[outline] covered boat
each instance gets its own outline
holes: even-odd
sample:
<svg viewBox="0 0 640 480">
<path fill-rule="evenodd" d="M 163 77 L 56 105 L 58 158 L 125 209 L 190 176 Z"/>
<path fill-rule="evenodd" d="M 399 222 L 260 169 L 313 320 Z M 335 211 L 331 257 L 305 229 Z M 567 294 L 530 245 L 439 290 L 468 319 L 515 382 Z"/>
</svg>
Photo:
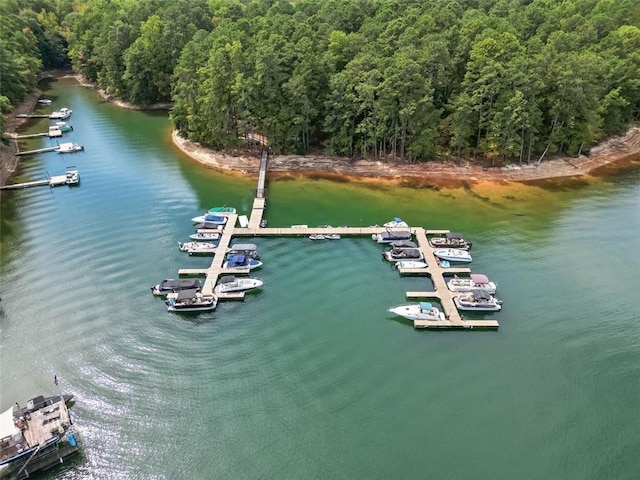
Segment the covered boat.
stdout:
<svg viewBox="0 0 640 480">
<path fill-rule="evenodd" d="M 470 292 L 464 294 L 453 298 L 454 303 L 459 310 L 470 311 L 500 311 L 502 302 L 496 299 L 495 297 L 483 290 L 474 289 Z"/>
<path fill-rule="evenodd" d="M 220 236 L 220 234 L 215 232 L 196 232 L 198 233 L 191 234 L 189 237 L 191 240 L 199 242 L 205 242 L 214 240 L 218 240 Z"/>
<path fill-rule="evenodd" d="M 63 463 L 64 459 L 80 450 L 76 435 L 73 430 L 69 409 L 72 404 L 73 395 L 57 395 L 49 397 L 38 396 L 29 400 L 24 408 L 17 403 L 0 415 L 0 479 L 16 479 L 29 477 L 37 472 Z"/>
<path fill-rule="evenodd" d="M 422 252 L 418 249 L 412 248 L 391 248 L 393 249 L 383 252 L 383 256 L 389 261 L 394 262 L 404 260 L 422 260 L 423 256 Z"/>
<path fill-rule="evenodd" d="M 228 255 L 227 260 L 223 263 L 222 268 L 226 270 L 242 270 L 247 269 L 251 270 L 259 267 L 263 265 L 262 261 L 248 257 L 244 255 Z"/>
<path fill-rule="evenodd" d="M 398 248 L 418 248 L 418 244 L 410 240 L 397 240 L 399 241 L 394 241 L 390 242 L 391 247 Z"/>
<path fill-rule="evenodd" d="M 429 242 L 434 248 L 454 248 L 463 250 L 467 250 L 471 248 L 473 242 L 466 241 L 460 233 L 452 232 L 448 232 L 443 236 L 430 237 Z"/>
<path fill-rule="evenodd" d="M 223 215 L 211 214 L 207 213 L 207 214 L 192 218 L 193 223 L 201 223 L 213 225 L 224 225 L 227 221 L 227 217 Z"/>
<path fill-rule="evenodd" d="M 186 312 L 209 311 L 214 310 L 217 305 L 218 297 L 212 294 L 206 295 L 196 289 L 190 289 L 186 290 L 182 290 L 176 293 L 168 295 L 170 297 L 165 302 L 168 311 L 177 312 Z"/>
<path fill-rule="evenodd" d="M 207 213 L 209 214 L 220 215 L 226 215 L 235 214 L 237 210 L 233 207 L 231 207 L 224 205 L 223 206 L 215 207 L 210 208 Z"/>
<path fill-rule="evenodd" d="M 442 260 L 445 260 L 451 262 L 471 262 L 472 258 L 470 254 L 466 251 L 458 249 L 438 249 L 433 251 L 434 255 Z"/>
<path fill-rule="evenodd" d="M 398 315 L 411 320 L 427 320 L 438 321 L 445 320 L 445 314 L 428 302 L 421 302 L 417 304 L 407 304 L 395 306 L 388 309 L 388 312 Z"/>
<path fill-rule="evenodd" d="M 386 228 L 407 228 L 410 226 L 400 218 L 398 217 L 393 217 L 395 218 L 391 221 L 385 223 L 382 225 Z"/>
<path fill-rule="evenodd" d="M 56 123 L 55 121 L 55 126 L 62 132 L 68 132 L 73 131 L 73 126 L 69 125 L 67 122 L 63 121 L 57 121 Z"/>
<path fill-rule="evenodd" d="M 427 268 L 428 264 L 422 261 L 410 260 L 401 260 L 396 262 L 395 266 L 399 269 L 418 269 Z"/>
<path fill-rule="evenodd" d="M 250 258 L 259 259 L 260 257 L 257 250 L 257 245 L 250 243 L 238 243 L 230 246 L 230 249 L 227 253 L 231 255 L 244 255 Z"/>
<path fill-rule="evenodd" d="M 404 240 L 410 240 L 412 235 L 410 231 L 406 230 L 386 230 L 376 234 L 372 234 L 372 239 L 380 243 L 390 243 L 395 241 Z"/>
<path fill-rule="evenodd" d="M 263 281 L 256 278 L 228 276 L 222 276 L 219 281 L 218 285 L 214 288 L 214 292 L 218 294 L 222 293 L 251 290 L 263 286 Z"/>
<path fill-rule="evenodd" d="M 484 291 L 490 294 L 496 293 L 497 285 L 493 282 L 491 282 L 487 276 L 482 274 L 471 274 L 469 278 L 464 278 L 454 277 L 447 282 L 447 286 L 451 291 L 458 292 L 468 292 L 475 289 Z"/>
<path fill-rule="evenodd" d="M 158 284 L 151 288 L 152 294 L 161 296 L 176 292 L 183 290 L 199 289 L 202 285 L 200 280 L 187 278 L 188 279 L 164 279 Z"/>
</svg>

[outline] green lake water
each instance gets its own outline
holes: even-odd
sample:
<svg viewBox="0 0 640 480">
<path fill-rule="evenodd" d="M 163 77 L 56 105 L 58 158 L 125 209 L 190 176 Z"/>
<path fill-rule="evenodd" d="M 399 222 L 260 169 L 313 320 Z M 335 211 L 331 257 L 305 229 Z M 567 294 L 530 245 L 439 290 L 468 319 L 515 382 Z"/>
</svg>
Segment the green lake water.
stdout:
<svg viewBox="0 0 640 480">
<path fill-rule="evenodd" d="M 380 255 L 382 248 L 367 238 L 348 238 L 335 242 L 314 242 L 306 238 L 255 238 L 265 265 L 254 274 L 266 282 L 263 289 L 240 302 L 222 302 L 214 312 L 187 316 L 170 314 L 148 288 L 164 278 L 176 277 L 178 268 L 208 266 L 209 257 L 189 257 L 176 248 L 193 230 L 190 218 L 213 206 L 228 204 L 249 215 L 256 179 L 225 175 L 207 169 L 186 158 L 171 145 L 166 113 L 131 112 L 100 101 L 96 93 L 67 78 L 50 83 L 46 92 L 55 107 L 72 107 L 74 131 L 64 139 L 84 144 L 86 151 L 71 156 L 51 153 L 23 158 L 13 182 L 34 180 L 61 173 L 72 163 L 80 169 L 80 187 L 34 188 L 1 194 L 0 407 L 4 410 L 39 394 L 72 393 L 78 402 L 71 412 L 84 447 L 84 457 L 43 477 L 73 479 L 594 479 L 637 479 L 640 471 L 640 280 L 640 164 L 606 177 L 579 182 L 548 182 L 543 186 L 478 184 L 465 189 L 413 189 L 365 186 L 321 180 L 281 180 L 268 182 L 266 217 L 271 227 L 295 224 L 372 225 L 400 216 L 414 226 L 459 231 L 474 242 L 472 269 L 496 281 L 504 310 L 488 316 L 501 322 L 498 331 L 416 331 L 411 324 L 385 312 L 389 306 L 404 302 L 404 291 L 431 289 L 429 279 L 400 276 Z M 31 123 L 25 132 L 45 131 L 48 120 Z M 23 142 L 22 149 L 49 145 L 47 139 Z"/>
</svg>

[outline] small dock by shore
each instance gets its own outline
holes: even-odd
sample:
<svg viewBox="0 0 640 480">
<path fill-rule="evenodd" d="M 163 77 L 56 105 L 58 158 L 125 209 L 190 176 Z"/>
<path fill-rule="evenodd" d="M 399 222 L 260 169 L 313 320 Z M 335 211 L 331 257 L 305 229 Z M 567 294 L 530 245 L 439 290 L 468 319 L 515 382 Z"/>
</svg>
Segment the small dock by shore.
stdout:
<svg viewBox="0 0 640 480">
<path fill-rule="evenodd" d="M 20 152 L 17 152 L 13 155 L 17 156 L 21 156 L 51 152 L 56 151 L 59 147 L 57 144 L 56 146 L 40 148 L 40 149 L 29 150 Z"/>
<path fill-rule="evenodd" d="M 0 187 L 0 190 L 12 190 L 23 189 L 40 186 L 45 186 L 54 187 L 66 185 L 68 184 L 67 179 L 67 174 L 52 176 L 46 179 L 38 180 L 34 181 L 15 184 L 7 185 Z"/>
</svg>

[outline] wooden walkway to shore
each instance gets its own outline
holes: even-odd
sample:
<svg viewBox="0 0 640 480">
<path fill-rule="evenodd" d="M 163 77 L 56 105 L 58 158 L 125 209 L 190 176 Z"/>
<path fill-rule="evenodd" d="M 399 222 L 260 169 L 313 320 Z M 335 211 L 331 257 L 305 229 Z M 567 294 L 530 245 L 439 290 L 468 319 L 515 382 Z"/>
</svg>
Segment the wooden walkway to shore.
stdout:
<svg viewBox="0 0 640 480">
<path fill-rule="evenodd" d="M 265 150 L 262 155 L 257 187 L 248 227 L 236 227 L 237 214 L 227 215 L 228 219 L 221 232 L 218 247 L 206 253 L 213 253 L 211 264 L 208 268 L 194 269 L 179 269 L 179 275 L 202 275 L 206 276 L 202 289 L 203 294 L 212 294 L 220 275 L 229 274 L 249 274 L 249 269 L 226 270 L 222 268 L 230 248 L 232 237 L 306 236 L 317 234 L 337 234 L 343 236 L 369 236 L 391 230 L 408 230 L 401 228 L 391 229 L 379 226 L 367 227 L 315 227 L 299 226 L 268 228 L 260 228 L 266 206 L 265 185 L 269 153 Z M 451 292 L 446 286 L 447 276 L 470 273 L 470 269 L 465 267 L 451 268 L 443 268 L 433 252 L 435 250 L 428 241 L 428 235 L 443 235 L 450 230 L 427 230 L 421 227 L 410 227 L 409 229 L 415 238 L 419 248 L 423 255 L 428 267 L 423 269 L 398 269 L 401 274 L 429 275 L 436 290 L 432 291 L 407 291 L 405 297 L 420 299 L 436 299 L 442 306 L 446 319 L 441 321 L 421 320 L 414 320 L 414 328 L 454 328 L 463 329 L 486 328 L 499 328 L 497 320 L 479 320 L 465 319 L 456 308 L 453 298 L 459 292 Z M 218 295 L 219 299 L 244 299 L 244 292 L 233 292 L 235 293 Z"/>
<path fill-rule="evenodd" d="M 64 175 L 57 175 L 46 179 L 34 181 L 15 184 L 7 185 L 0 187 L 0 190 L 8 190 L 23 189 L 38 186 L 47 186 L 54 187 L 64 185 L 66 185 L 67 178 L 65 173 Z"/>
</svg>

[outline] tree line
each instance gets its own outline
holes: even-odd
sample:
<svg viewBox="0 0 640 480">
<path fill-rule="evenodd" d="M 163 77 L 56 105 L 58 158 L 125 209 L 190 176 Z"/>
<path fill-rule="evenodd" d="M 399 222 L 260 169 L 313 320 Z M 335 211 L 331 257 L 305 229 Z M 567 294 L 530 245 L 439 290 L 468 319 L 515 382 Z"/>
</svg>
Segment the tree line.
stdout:
<svg viewBox="0 0 640 480">
<path fill-rule="evenodd" d="M 169 116 L 181 135 L 216 149 L 235 149 L 259 135 L 266 136 L 273 151 L 304 154 L 312 150 L 338 155 L 396 161 L 426 161 L 438 157 L 477 157 L 518 162 L 535 162 L 552 153 L 578 155 L 602 139 L 621 132 L 640 116 L 640 4 L 635 0 L 288 0 L 60 0 L 26 1 L 8 0 L 2 8 L 2 39 L 11 38 L 11 43 L 2 42 L 2 72 L 13 66 L 6 91 L 4 77 L 0 93 L 12 103 L 29 88 L 38 69 L 65 62 L 115 96 L 140 105 L 171 101 L 174 105 Z"/>
</svg>

